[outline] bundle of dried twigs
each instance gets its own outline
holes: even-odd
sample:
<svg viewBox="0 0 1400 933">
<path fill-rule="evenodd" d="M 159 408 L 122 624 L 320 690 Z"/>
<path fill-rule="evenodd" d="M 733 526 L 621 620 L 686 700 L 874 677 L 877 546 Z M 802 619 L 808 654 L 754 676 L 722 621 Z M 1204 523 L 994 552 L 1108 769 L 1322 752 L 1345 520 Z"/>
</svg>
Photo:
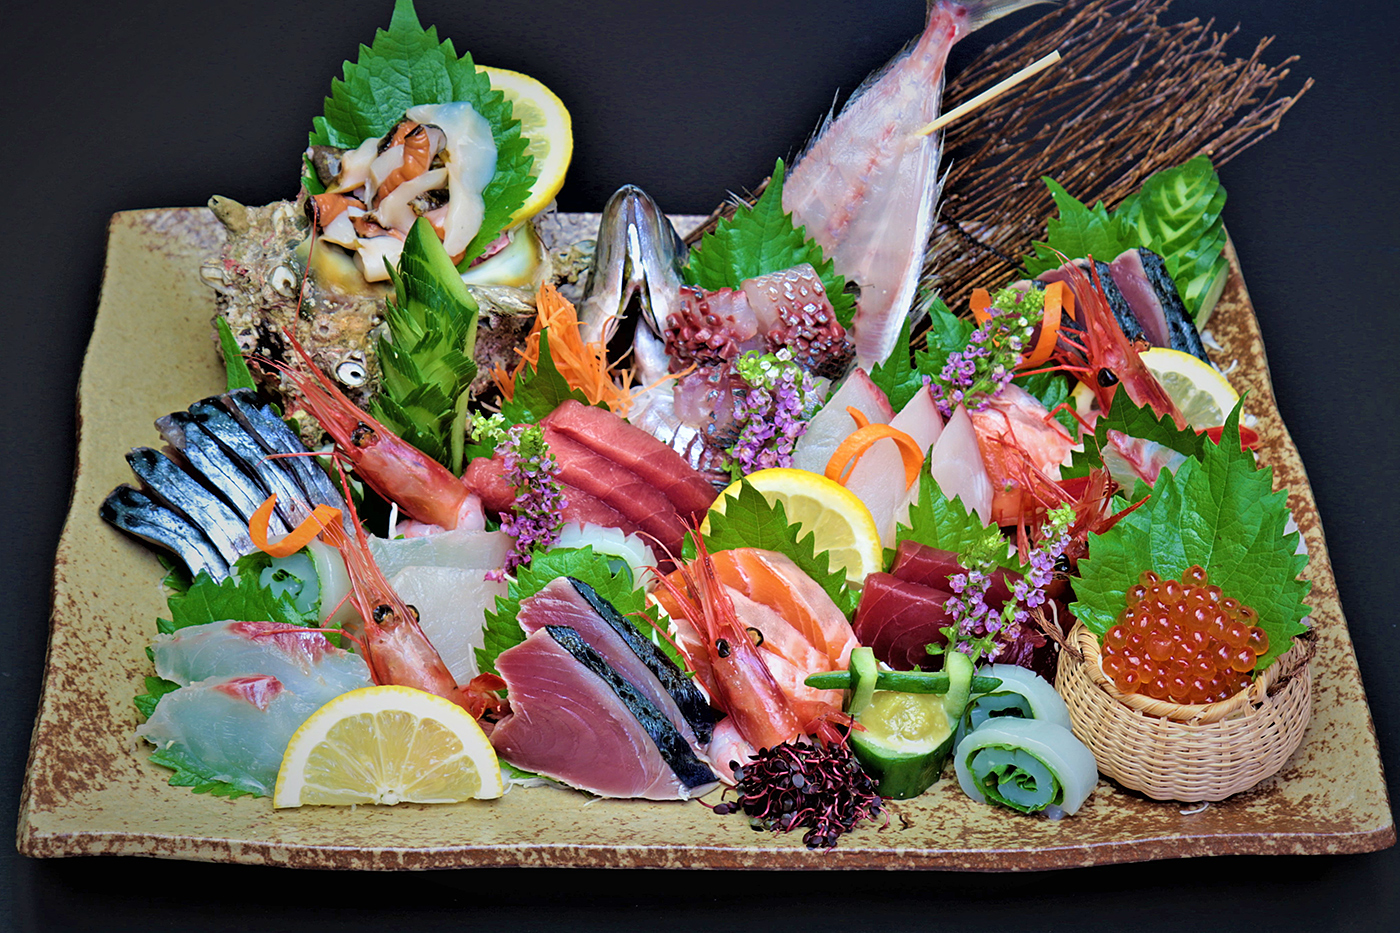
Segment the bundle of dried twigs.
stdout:
<svg viewBox="0 0 1400 933">
<path fill-rule="evenodd" d="M 1151 174 L 1205 153 L 1218 167 L 1278 127 L 1281 117 L 1313 83 L 1308 78 L 1292 96 L 1275 96 L 1296 56 L 1271 66 L 1260 62 L 1272 39 L 1262 39 L 1246 60 L 1226 54 L 1225 46 L 1239 29 L 1215 33 L 1213 20 L 1163 24 L 1171 0 L 1090 0 L 1060 7 L 982 52 L 948 82 L 944 100 L 955 106 L 1012 74 L 1036 56 L 1059 48 L 1064 61 L 948 127 L 944 141 L 947 176 L 940 213 L 928 251 L 922 284 L 957 309 L 974 287 L 995 287 L 1013 280 L 1034 239 L 1042 238 L 1055 206 L 1041 178 L 1050 175 L 1087 204 L 1102 199 L 1112 209 Z M 735 209 L 732 202 L 721 206 L 693 238 Z"/>
</svg>

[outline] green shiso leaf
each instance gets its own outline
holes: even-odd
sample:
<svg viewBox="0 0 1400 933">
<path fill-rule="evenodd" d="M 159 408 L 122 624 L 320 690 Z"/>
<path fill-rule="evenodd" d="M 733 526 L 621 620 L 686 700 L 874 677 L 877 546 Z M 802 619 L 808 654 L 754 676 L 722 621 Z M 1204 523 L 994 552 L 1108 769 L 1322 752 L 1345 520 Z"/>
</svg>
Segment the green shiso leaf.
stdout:
<svg viewBox="0 0 1400 933">
<path fill-rule="evenodd" d="M 1071 195 L 1053 179 L 1045 177 L 1044 181 L 1050 190 L 1058 209 L 1058 217 L 1047 221 L 1047 242 L 1033 242 L 1034 255 L 1026 260 L 1026 275 L 1031 278 L 1064 263 L 1057 251 L 1069 259 L 1084 258 L 1092 255 L 1096 260 L 1109 261 L 1128 249 L 1141 245 L 1116 218 L 1110 216 L 1102 201 L 1089 208 Z"/>
<path fill-rule="evenodd" d="M 460 475 L 462 468 L 462 444 L 456 426 L 458 411 L 466 399 L 478 368 L 473 358 L 479 309 L 429 223 L 421 217 L 408 232 L 398 270 L 389 269 L 396 296 L 387 302 L 388 337 L 379 339 L 378 351 L 383 373 L 383 390 L 371 403 L 371 413 L 408 443 Z"/>
<path fill-rule="evenodd" d="M 970 512 L 959 497 L 947 498 L 931 475 L 926 462 L 920 475 L 919 499 L 910 506 L 909 524 L 897 523 L 895 538 L 896 550 L 900 541 L 911 540 L 927 546 L 960 554 L 976 547 L 985 537 L 988 527 L 975 512 Z M 997 561 L 1000 567 L 1020 573 L 1026 570 L 1008 546 L 1006 555 Z M 887 549 L 885 553 L 885 566 L 892 564 L 895 549 Z"/>
<path fill-rule="evenodd" d="M 524 204 L 533 183 L 533 157 L 526 154 L 527 143 L 512 107 L 500 91 L 492 89 L 486 73 L 477 70 L 469 53 L 458 58 L 450 40 L 438 41 L 435 27 L 422 28 L 411 0 L 397 0 L 388 30 L 377 30 L 371 46 L 361 45 L 357 61 L 344 63 L 343 79 L 333 79 L 331 95 L 325 99 L 324 115 L 314 119 L 309 144 L 353 149 L 368 139 L 385 135 L 412 106 L 465 101 L 491 124 L 497 151 L 496 173 L 483 192 L 485 210 L 481 227 L 457 267 L 464 271 L 506 227 L 515 211 Z M 324 189 L 309 168 L 303 177 L 308 190 L 317 194 Z"/>
<path fill-rule="evenodd" d="M 631 573 L 624 568 L 615 571 L 608 556 L 594 552 L 591 547 L 578 548 L 558 548 L 533 554 L 530 564 L 520 567 L 515 578 L 509 582 L 507 595 L 497 596 L 494 609 L 486 611 L 486 623 L 483 631 L 484 647 L 476 649 L 478 668 L 485 673 L 497 673 L 495 662 L 500 653 L 524 641 L 526 636 L 517 619 L 522 601 L 538 592 L 555 579 L 568 576 L 586 583 L 630 621 L 679 667 L 685 669 L 684 662 L 668 638 L 658 634 L 662 629 L 657 608 L 647 605 L 644 591 L 634 588 Z"/>
<path fill-rule="evenodd" d="M 1311 584 L 1299 579 L 1308 557 L 1297 553 L 1298 532 L 1284 533 L 1289 514 L 1286 491 L 1272 491 L 1272 470 L 1256 468 L 1252 455 L 1239 449 L 1238 406 L 1227 421 L 1221 445 L 1206 441 L 1200 459 L 1187 459 L 1174 474 L 1164 470 L 1151 488 L 1140 482 L 1132 494 L 1133 502 L 1149 495 L 1148 501 L 1101 535 L 1089 535 L 1089 556 L 1081 561 L 1074 589 L 1078 600 L 1069 608 L 1076 617 L 1101 638 L 1126 606 L 1126 593 L 1144 569 L 1152 569 L 1165 578 L 1178 578 L 1193 564 L 1202 565 L 1225 594 L 1253 607 L 1270 642 L 1269 650 L 1260 657 L 1255 671 L 1261 671 L 1289 648 L 1293 638 L 1307 630 L 1302 623 L 1310 609 L 1303 603 Z"/>
<path fill-rule="evenodd" d="M 1131 437 L 1156 443 L 1189 457 L 1200 459 L 1206 441 L 1205 437 L 1192 430 L 1179 428 L 1169 414 L 1158 417 L 1149 406 L 1138 406 L 1125 391 L 1117 391 L 1109 412 L 1100 416 L 1096 422 L 1094 433 L 1082 435 L 1082 449 L 1075 449 L 1070 463 L 1061 474 L 1067 478 L 1087 476 L 1091 468 L 1105 468 L 1104 448 L 1108 446 L 1108 431 L 1113 430 Z"/>
<path fill-rule="evenodd" d="M 216 320 L 221 352 L 225 362 L 227 391 L 233 391 L 237 389 L 256 389 L 256 383 L 239 346 L 226 319 L 220 316 Z"/>
<path fill-rule="evenodd" d="M 1199 315 L 1205 295 L 1227 265 L 1224 253 L 1226 234 L 1221 216 L 1226 199 L 1226 193 L 1209 158 L 1201 154 L 1179 166 L 1156 173 L 1145 181 L 1140 190 L 1122 203 L 1114 215 L 1125 230 L 1131 230 L 1140 244 L 1161 256 L 1189 312 L 1194 316 Z"/>
<path fill-rule="evenodd" d="M 935 377 L 941 373 L 950 354 L 965 350 L 975 327 L 973 323 L 956 317 L 939 298 L 933 298 L 929 303 L 929 324 L 924 333 L 926 347 L 914 353 L 915 367 L 920 374 Z"/>
<path fill-rule="evenodd" d="M 801 535 L 801 525 L 788 522 L 784 504 L 776 499 L 772 503 L 749 482 L 741 482 L 737 497 L 730 493 L 723 514 L 713 511 L 709 512 L 709 531 L 703 538 L 710 554 L 743 546 L 779 552 L 790 558 L 798 567 L 819 584 L 848 618 L 854 614 L 859 596 L 847 586 L 844 572 L 831 567 L 828 552 L 816 552 L 814 532 Z M 687 535 L 684 557 L 690 561 L 696 554 L 693 541 Z"/>
<path fill-rule="evenodd" d="M 870 372 L 870 378 L 886 395 L 894 411 L 901 411 L 923 386 L 923 373 L 914 367 L 910 345 L 911 319 L 906 316 L 895 346 L 887 359 L 875 365 Z"/>
<path fill-rule="evenodd" d="M 502 402 L 501 412 L 509 424 L 536 423 L 568 399 L 574 399 L 585 405 L 591 404 L 581 391 L 571 387 L 554 364 L 549 346 L 549 333 L 547 328 L 541 331 L 538 364 L 532 367 L 527 363 L 515 381 L 515 390 L 511 399 Z"/>
<path fill-rule="evenodd" d="M 825 259 L 820 246 L 806 235 L 805 228 L 795 226 L 792 215 L 782 210 L 784 163 L 779 158 L 767 187 L 753 207 L 740 206 L 732 219 L 723 221 L 692 250 L 684 274 L 689 284 L 708 290 L 739 287 L 745 279 L 786 270 L 802 263 L 810 263 L 821 279 L 838 321 L 849 330 L 855 313 L 855 298 L 846 292 L 846 280 L 835 272 L 833 262 Z"/>
<path fill-rule="evenodd" d="M 260 791 L 251 787 L 220 781 L 210 776 L 200 763 L 186 756 L 176 746 L 169 749 L 157 749 L 151 752 L 149 758 L 151 762 L 174 771 L 168 780 L 169 785 L 190 788 L 193 792 L 234 799 L 244 796 L 264 796 Z"/>
</svg>

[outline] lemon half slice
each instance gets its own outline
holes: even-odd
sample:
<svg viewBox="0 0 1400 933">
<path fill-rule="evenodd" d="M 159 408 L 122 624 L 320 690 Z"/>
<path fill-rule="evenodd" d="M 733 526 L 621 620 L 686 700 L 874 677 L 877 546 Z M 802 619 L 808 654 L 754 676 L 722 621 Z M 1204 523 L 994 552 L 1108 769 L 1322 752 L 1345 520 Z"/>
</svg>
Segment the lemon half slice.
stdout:
<svg viewBox="0 0 1400 933">
<path fill-rule="evenodd" d="M 526 203 L 515 212 L 510 222 L 513 226 L 539 213 L 554 199 L 563 184 L 573 151 L 572 125 L 570 114 L 556 95 L 536 79 L 520 73 L 503 69 L 481 66 L 480 70 L 487 74 L 493 88 L 501 91 L 512 104 L 515 118 L 521 121 L 521 131 L 528 143 L 526 152 L 534 157 L 533 171 L 536 179 Z"/>
<path fill-rule="evenodd" d="M 869 510 L 859 498 L 844 487 L 824 476 L 804 470 L 787 468 L 770 468 L 753 473 L 744 478 L 770 502 L 783 501 L 789 521 L 800 524 L 802 537 L 813 532 L 816 552 L 829 552 L 832 569 L 842 568 L 849 583 L 860 585 L 868 574 L 883 570 L 883 554 L 878 528 Z M 711 507 L 711 512 L 723 513 L 730 498 L 738 496 L 739 483 L 734 483 L 723 491 Z M 701 529 L 702 534 L 708 532 L 708 517 Z"/>
<path fill-rule="evenodd" d="M 499 797 L 504 788 L 496 754 L 477 722 L 466 711 L 444 698 L 404 686 L 374 686 L 351 691 L 328 702 L 303 723 L 289 742 L 278 775 L 273 798 L 274 808 L 316 805 L 439 803 Z"/>
</svg>

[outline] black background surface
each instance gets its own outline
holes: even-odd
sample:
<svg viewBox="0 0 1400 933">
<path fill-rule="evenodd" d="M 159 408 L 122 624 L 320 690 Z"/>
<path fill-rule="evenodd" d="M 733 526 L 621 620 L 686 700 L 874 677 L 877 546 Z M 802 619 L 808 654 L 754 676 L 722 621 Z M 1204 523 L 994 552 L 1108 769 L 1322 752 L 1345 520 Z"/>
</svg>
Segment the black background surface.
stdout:
<svg viewBox="0 0 1400 933">
<path fill-rule="evenodd" d="M 0 16 L 0 102 L 5 118 L 0 230 L 4 458 L 0 680 L 4 751 L 0 764 L 0 825 L 13 826 L 43 665 L 52 560 L 71 488 L 75 390 L 100 288 L 107 218 L 121 209 L 202 204 L 215 192 L 254 205 L 293 195 L 304 136 L 342 62 L 388 20 L 392 2 L 103 3 L 51 0 Z M 716 929 L 1130 929 L 1395 929 L 1400 915 L 1400 851 L 1341 857 L 1229 857 L 1022 875 L 487 870 L 366 876 L 134 859 L 28 860 L 6 844 L 0 852 L 0 930 L 505 930 L 655 928 L 664 923 Z M 1267 60 L 1301 54 L 1293 74 L 1318 80 L 1276 133 L 1220 171 L 1230 195 L 1226 213 L 1263 331 L 1281 411 L 1309 469 L 1394 794 L 1400 769 L 1400 664 L 1395 602 L 1397 559 L 1397 279 L 1397 6 L 1390 0 L 1342 3 L 1179 1 L 1167 15 L 1243 24 L 1232 50 L 1246 56 L 1259 36 L 1278 35 Z M 691 3 L 419 2 L 419 15 L 482 62 L 534 74 L 558 92 L 574 116 L 577 147 L 561 210 L 596 210 L 620 183 L 639 183 L 671 213 L 705 213 L 727 192 L 763 179 L 776 156 L 796 152 L 827 106 L 922 28 L 923 2 L 748 1 Z M 131 404 L 141 404 L 141 365 L 132 365 Z M 953 69 L 986 37 L 975 36 L 954 54 Z"/>
</svg>

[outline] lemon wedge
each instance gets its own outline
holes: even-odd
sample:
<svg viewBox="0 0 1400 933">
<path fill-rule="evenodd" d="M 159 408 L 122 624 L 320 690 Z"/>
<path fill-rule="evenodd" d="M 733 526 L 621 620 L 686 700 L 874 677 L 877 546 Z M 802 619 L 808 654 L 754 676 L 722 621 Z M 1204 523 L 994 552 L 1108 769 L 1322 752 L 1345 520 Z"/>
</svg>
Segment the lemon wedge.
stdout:
<svg viewBox="0 0 1400 933">
<path fill-rule="evenodd" d="M 816 552 L 828 551 L 833 569 L 842 568 L 849 583 L 860 585 L 868 574 L 883 570 L 883 554 L 878 528 L 869 510 L 859 498 L 844 487 L 824 476 L 804 470 L 787 468 L 769 468 L 751 474 L 744 478 L 770 502 L 782 501 L 789 521 L 799 524 L 801 537 L 813 533 Z M 740 486 L 737 482 L 722 492 L 709 511 L 723 514 L 730 498 L 737 498 Z M 702 535 L 708 531 L 708 517 L 701 528 Z"/>
<path fill-rule="evenodd" d="M 513 215 L 509 225 L 514 226 L 539 213 L 554 199 L 561 188 L 572 156 L 573 144 L 571 117 L 561 100 L 544 85 L 535 79 L 514 71 L 483 66 L 479 69 L 488 75 L 493 88 L 501 91 L 512 104 L 515 118 L 521 121 L 521 131 L 528 143 L 526 152 L 534 158 L 533 170 L 536 179 L 526 202 Z"/>
<path fill-rule="evenodd" d="M 1221 425 L 1240 398 L 1221 373 L 1209 364 L 1190 354 L 1172 349 L 1153 347 L 1140 354 L 1143 363 L 1157 379 L 1193 428 L 1202 429 Z M 1096 398 L 1088 386 L 1081 382 L 1070 395 L 1078 411 L 1084 415 L 1098 410 Z"/>
<path fill-rule="evenodd" d="M 314 805 L 441 803 L 499 797 L 504 789 L 496 753 L 474 718 L 449 700 L 404 686 L 374 686 L 351 691 L 328 702 L 303 723 L 289 742 L 278 775 L 273 798 L 275 809 Z"/>
</svg>

